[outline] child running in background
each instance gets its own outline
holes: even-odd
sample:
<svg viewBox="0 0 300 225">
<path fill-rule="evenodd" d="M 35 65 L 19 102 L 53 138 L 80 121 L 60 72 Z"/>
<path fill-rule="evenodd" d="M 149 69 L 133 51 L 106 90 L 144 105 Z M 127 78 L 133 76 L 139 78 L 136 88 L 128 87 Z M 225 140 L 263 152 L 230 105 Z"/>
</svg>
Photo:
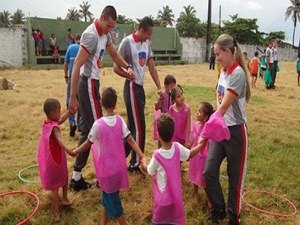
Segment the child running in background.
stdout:
<svg viewBox="0 0 300 225">
<path fill-rule="evenodd" d="M 300 84 L 299 85 L 300 80 L 300 51 L 298 54 L 297 62 L 297 66 L 298 80 L 298 87 Z"/>
<path fill-rule="evenodd" d="M 113 88 L 109 87 L 103 91 L 101 100 L 103 116 L 95 121 L 91 129 L 87 140 L 74 150 L 75 155 L 91 148 L 97 180 L 102 191 L 102 196 L 101 200 L 102 208 L 102 220 L 101 224 L 103 225 L 107 224 L 108 220 L 115 218 L 119 224 L 123 225 L 127 224 L 125 218 L 122 205 L 119 194 L 120 189 L 129 189 L 125 151 L 123 141 L 124 138 L 137 154 L 141 160 L 145 160 L 142 151 L 134 140 L 129 131 L 126 124 L 121 116 L 113 114 L 117 101 L 117 93 Z"/>
<path fill-rule="evenodd" d="M 175 124 L 175 128 L 173 137 L 172 141 L 174 141 L 178 142 L 188 148 L 190 147 L 190 143 L 191 123 L 191 113 L 189 105 L 185 103 L 182 88 L 178 85 L 171 90 L 171 97 L 172 101 L 174 104 L 170 106 L 169 111 L 169 113 L 174 120 Z"/>
<path fill-rule="evenodd" d="M 53 205 L 55 222 L 60 221 L 61 217 L 60 204 L 68 206 L 73 203 L 68 199 L 67 194 L 68 175 L 67 162 L 66 158 L 65 151 L 72 156 L 75 155 L 72 150 L 65 145 L 62 140 L 59 125 L 63 123 L 67 119 L 69 115 L 69 110 L 61 116 L 61 106 L 58 100 L 50 98 L 44 102 L 44 111 L 48 119 L 43 123 L 38 148 L 38 164 L 39 174 L 41 181 L 43 189 L 52 191 L 50 197 Z M 62 186 L 62 200 L 60 197 L 58 191 Z"/>
<path fill-rule="evenodd" d="M 199 153 L 196 154 L 189 162 L 189 178 L 190 180 L 193 184 L 194 196 L 198 198 L 198 191 L 199 187 L 205 188 L 205 178 L 203 174 L 205 166 L 205 162 L 207 157 L 208 149 L 208 142 L 206 142 Z M 192 146 L 193 147 L 197 146 L 198 144 L 199 138 L 202 132 L 204 125 L 208 120 L 213 113 L 213 107 L 210 103 L 206 102 L 201 102 L 199 106 L 198 112 L 197 115 L 197 122 L 194 123 L 194 128 L 192 134 L 193 139 Z M 208 198 L 207 201 L 208 203 Z"/>
<path fill-rule="evenodd" d="M 154 140 L 158 140 L 158 138 L 157 129 L 157 120 L 161 113 L 166 113 L 168 112 L 170 107 L 172 104 L 172 100 L 170 95 L 171 91 L 176 84 L 176 80 L 174 76 L 172 75 L 167 75 L 164 80 L 164 88 L 165 90 L 161 96 L 160 96 L 155 104 L 154 120 L 153 127 L 153 136 Z M 158 143 L 159 148 L 160 146 L 159 140 Z"/>
<path fill-rule="evenodd" d="M 254 57 L 251 59 L 250 64 L 250 74 L 252 78 L 251 85 L 252 83 L 252 88 L 256 87 L 257 76 L 259 68 L 260 62 L 259 58 L 258 57 L 258 53 L 257 50 L 254 54 Z"/>
<path fill-rule="evenodd" d="M 200 144 L 190 150 L 186 148 L 177 142 L 171 142 L 174 131 L 174 122 L 171 116 L 166 113 L 162 113 L 158 120 L 158 129 L 159 139 L 162 145 L 159 149 L 154 151 L 150 162 L 147 167 L 145 160 L 141 160 L 140 168 L 144 173 L 148 172 L 153 178 L 153 189 L 154 203 L 152 221 L 152 225 L 165 224 L 177 224 L 184 225 L 186 224 L 185 219 L 182 195 L 181 184 L 180 162 L 185 161 L 197 154 L 202 149 Z"/>
</svg>

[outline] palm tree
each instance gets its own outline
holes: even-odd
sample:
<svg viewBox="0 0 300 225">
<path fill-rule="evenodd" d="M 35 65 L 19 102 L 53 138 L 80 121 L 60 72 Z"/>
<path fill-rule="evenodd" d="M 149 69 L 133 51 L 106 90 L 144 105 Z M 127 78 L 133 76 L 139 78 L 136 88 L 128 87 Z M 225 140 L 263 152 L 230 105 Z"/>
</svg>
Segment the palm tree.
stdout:
<svg viewBox="0 0 300 225">
<path fill-rule="evenodd" d="M 21 11 L 23 10 L 17 9 L 17 11 L 11 16 L 11 20 L 12 24 L 23 24 L 24 22 L 24 18 L 25 16 L 23 12 Z"/>
<path fill-rule="evenodd" d="M 161 25 L 165 27 L 168 25 L 173 26 L 173 22 L 175 22 L 174 17 L 175 17 L 173 13 L 172 9 L 170 9 L 168 5 L 167 6 L 163 6 L 163 10 L 159 10 L 157 18 L 161 21 Z"/>
<path fill-rule="evenodd" d="M 89 21 L 92 21 L 93 19 L 93 15 L 89 10 L 89 9 L 91 6 L 88 2 L 87 0 L 85 3 L 84 1 L 81 5 L 80 3 L 80 8 L 79 12 L 82 18 L 84 18 L 84 21 L 87 22 L 87 18 L 89 18 Z"/>
<path fill-rule="evenodd" d="M 10 15 L 9 11 L 2 10 L 4 11 L 0 13 L 0 27 L 8 27 L 10 24 Z"/>
<path fill-rule="evenodd" d="M 291 0 L 289 1 L 293 4 L 286 9 L 285 17 L 286 15 L 285 20 L 286 20 L 290 17 L 291 17 L 294 24 L 293 35 L 293 47 L 294 45 L 295 29 L 296 29 L 297 21 L 299 21 L 300 23 L 300 0 Z"/>
<path fill-rule="evenodd" d="M 67 12 L 66 20 L 79 21 L 80 19 L 80 15 L 77 9 L 76 10 L 74 6 L 73 8 L 68 9 L 68 14 Z"/>
<path fill-rule="evenodd" d="M 196 16 L 196 11 L 194 7 L 189 4 L 190 5 L 186 6 L 183 7 L 184 9 L 183 13 L 182 11 L 180 15 L 185 16 L 191 16 L 189 15 L 194 16 Z"/>
</svg>

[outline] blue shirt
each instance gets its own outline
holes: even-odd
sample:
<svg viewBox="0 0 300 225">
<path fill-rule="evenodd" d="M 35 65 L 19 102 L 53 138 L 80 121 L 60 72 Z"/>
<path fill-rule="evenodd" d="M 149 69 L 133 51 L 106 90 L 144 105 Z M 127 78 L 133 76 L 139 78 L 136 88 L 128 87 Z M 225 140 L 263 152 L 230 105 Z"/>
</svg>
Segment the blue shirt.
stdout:
<svg viewBox="0 0 300 225">
<path fill-rule="evenodd" d="M 71 78 L 73 65 L 76 57 L 80 47 L 80 45 L 76 43 L 74 44 L 72 44 L 68 46 L 67 51 L 65 56 L 65 60 L 68 64 L 68 74 L 69 78 Z"/>
</svg>

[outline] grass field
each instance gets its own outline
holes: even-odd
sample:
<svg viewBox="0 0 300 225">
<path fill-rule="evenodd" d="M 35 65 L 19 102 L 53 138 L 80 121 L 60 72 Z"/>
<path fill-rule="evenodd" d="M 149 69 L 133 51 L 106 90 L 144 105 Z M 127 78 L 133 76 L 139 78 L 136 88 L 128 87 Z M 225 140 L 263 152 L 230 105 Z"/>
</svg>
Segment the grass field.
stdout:
<svg viewBox="0 0 300 225">
<path fill-rule="evenodd" d="M 250 143 L 249 147 L 245 191 L 260 190 L 265 190 L 277 193 L 279 197 L 270 196 L 263 194 L 248 193 L 247 200 L 259 207 L 279 213 L 289 213 L 293 210 L 281 197 L 289 198 L 299 209 L 300 205 L 300 178 L 299 174 L 300 164 L 300 88 L 297 84 L 297 78 L 295 62 L 280 62 L 281 72 L 277 75 L 276 90 L 265 90 L 262 80 L 257 80 L 257 88 L 252 90 L 252 97 L 247 106 L 247 112 Z M 45 118 L 42 107 L 44 100 L 49 97 L 54 97 L 60 100 L 61 104 L 65 106 L 65 92 L 66 88 L 63 70 L 24 70 L 0 70 L 0 77 L 4 77 L 16 83 L 15 90 L 0 91 L 0 193 L 12 190 L 27 190 L 36 193 L 42 202 L 36 215 L 31 219 L 29 224 L 53 224 L 52 209 L 48 197 L 48 193 L 42 190 L 39 183 L 25 183 L 20 181 L 17 175 L 20 170 L 37 162 L 37 145 L 41 124 Z M 175 75 L 177 82 L 183 86 L 186 102 L 190 104 L 194 119 L 198 103 L 204 100 L 208 101 L 215 105 L 215 87 L 217 80 L 217 72 L 208 70 L 208 64 L 197 64 L 193 65 L 159 66 L 158 71 L 162 82 L 167 73 Z M 120 192 L 128 224 L 138 225 L 149 224 L 151 216 L 152 201 L 151 178 L 135 174 L 130 174 L 130 190 Z M 73 207 L 64 209 L 61 224 L 78 224 L 83 225 L 100 224 L 101 213 L 99 205 L 99 189 L 93 188 L 89 190 L 77 193 L 69 192 L 69 196 L 74 202 Z M 34 203 L 30 198 L 16 195 L 10 197 L 0 198 L 0 224 L 16 224 L 33 211 Z M 192 186 L 189 182 L 185 172 L 182 177 L 185 210 L 188 225 L 211 224 L 207 221 L 208 213 L 202 190 L 198 200 L 192 196 Z M 242 223 L 247 225 L 258 224 L 280 225 L 285 224 L 293 225 L 300 224 L 300 214 L 286 219 L 271 217 L 253 210 L 244 204 L 242 210 Z M 157 97 L 154 85 L 148 72 L 145 83 L 146 97 L 146 105 L 147 133 L 145 153 L 149 161 L 156 144 L 152 139 L 152 118 L 154 101 Z M 101 78 L 101 87 L 113 86 L 117 91 L 119 97 L 116 111 L 126 118 L 122 92 L 124 80 L 113 73 L 111 68 L 106 68 L 106 75 Z M 66 122 L 61 128 L 63 137 L 70 146 L 76 146 L 78 135 L 74 139 L 69 137 L 69 128 Z M 84 177 L 91 182 L 95 182 L 92 161 L 90 156 L 88 163 L 83 172 Z M 23 176 L 31 180 L 37 179 L 37 171 L 35 167 L 24 172 Z M 68 157 L 69 176 L 71 176 L 74 158 Z M 226 196 L 227 190 L 227 180 L 220 179 Z M 222 173 L 226 173 L 224 166 Z"/>
</svg>

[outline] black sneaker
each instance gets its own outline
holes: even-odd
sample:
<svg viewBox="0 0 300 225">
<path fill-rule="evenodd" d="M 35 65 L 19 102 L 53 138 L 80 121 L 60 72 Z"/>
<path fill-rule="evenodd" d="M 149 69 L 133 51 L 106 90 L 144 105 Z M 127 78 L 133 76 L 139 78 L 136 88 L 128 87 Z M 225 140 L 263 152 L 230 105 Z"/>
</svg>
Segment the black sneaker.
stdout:
<svg viewBox="0 0 300 225">
<path fill-rule="evenodd" d="M 222 220 L 226 217 L 226 211 L 224 210 L 220 210 L 220 211 L 213 209 L 212 209 L 210 213 L 210 219 L 212 222 L 213 223 L 217 223 Z"/>
<path fill-rule="evenodd" d="M 77 126 L 76 125 L 72 125 L 71 127 L 70 125 L 70 134 L 69 132 L 70 137 L 74 137 L 75 136 L 75 132 L 77 128 Z"/>
<path fill-rule="evenodd" d="M 82 177 L 77 181 L 76 181 L 73 179 L 72 178 L 69 184 L 69 187 L 73 189 L 75 191 L 85 190 L 89 188 L 91 188 L 92 185 L 88 182 L 86 182 Z"/>
<path fill-rule="evenodd" d="M 139 167 L 136 167 L 130 164 L 127 169 L 128 172 L 133 173 L 140 170 Z"/>
<path fill-rule="evenodd" d="M 231 225 L 239 225 L 240 224 L 240 220 L 239 222 L 235 222 L 231 220 L 229 220 L 228 224 Z"/>
</svg>

